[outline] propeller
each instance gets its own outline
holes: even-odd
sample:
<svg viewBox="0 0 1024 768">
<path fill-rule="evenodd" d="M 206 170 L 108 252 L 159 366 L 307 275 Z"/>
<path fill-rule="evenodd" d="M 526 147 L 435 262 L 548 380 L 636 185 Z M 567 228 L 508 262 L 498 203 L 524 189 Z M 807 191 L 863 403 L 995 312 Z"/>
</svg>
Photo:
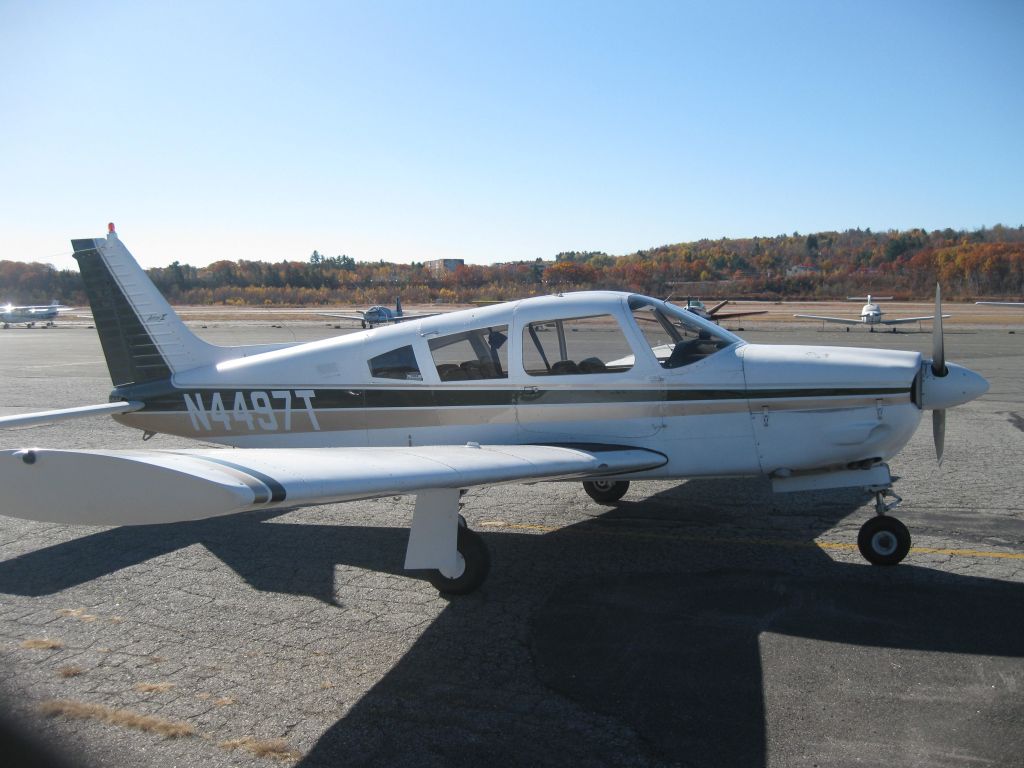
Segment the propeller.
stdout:
<svg viewBox="0 0 1024 768">
<path fill-rule="evenodd" d="M 944 346 L 942 320 L 940 284 L 936 284 L 935 314 L 933 326 L 933 350 L 932 368 L 933 374 L 937 377 L 944 377 L 948 372 L 945 364 L 944 353 Z"/>
<path fill-rule="evenodd" d="M 933 430 L 933 435 L 936 452 L 937 462 L 941 467 L 943 456 L 945 429 L 945 409 L 937 409 L 932 412 Z"/>
<path fill-rule="evenodd" d="M 936 283 L 935 315 L 933 325 L 932 373 L 936 377 L 943 377 L 947 375 L 948 371 L 945 363 L 940 284 Z M 938 464 L 941 466 L 943 456 L 945 432 L 945 409 L 935 409 L 932 414 L 933 428 L 933 436 Z"/>
</svg>

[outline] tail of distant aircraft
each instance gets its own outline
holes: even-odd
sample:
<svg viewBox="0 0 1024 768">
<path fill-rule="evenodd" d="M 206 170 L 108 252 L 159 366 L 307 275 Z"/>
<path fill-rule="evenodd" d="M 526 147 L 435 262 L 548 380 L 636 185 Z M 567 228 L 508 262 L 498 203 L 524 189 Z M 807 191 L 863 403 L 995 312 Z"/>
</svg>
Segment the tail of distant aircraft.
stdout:
<svg viewBox="0 0 1024 768">
<path fill-rule="evenodd" d="M 399 295 L 396 301 L 396 308 L 395 317 L 403 317 L 403 311 L 401 303 L 401 299 Z"/>
<path fill-rule="evenodd" d="M 176 372 L 214 363 L 232 355 L 230 348 L 216 347 L 200 339 L 186 327 L 117 236 L 114 225 L 110 223 L 107 238 L 73 240 L 74 256 L 78 262 L 112 381 L 115 386 L 169 379 Z"/>
</svg>

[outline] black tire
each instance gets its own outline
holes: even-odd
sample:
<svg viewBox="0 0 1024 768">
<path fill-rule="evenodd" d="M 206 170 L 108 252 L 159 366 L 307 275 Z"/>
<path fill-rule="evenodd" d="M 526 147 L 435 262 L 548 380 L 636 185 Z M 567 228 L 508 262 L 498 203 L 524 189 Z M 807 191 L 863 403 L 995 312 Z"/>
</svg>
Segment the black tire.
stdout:
<svg viewBox="0 0 1024 768">
<path fill-rule="evenodd" d="M 584 481 L 583 486 L 586 493 L 594 500 L 602 504 L 613 504 L 623 497 L 628 490 L 630 484 L 629 481 L 620 481 L 599 480 L 595 481 Z"/>
<path fill-rule="evenodd" d="M 905 525 L 896 518 L 887 516 L 877 516 L 864 523 L 858 534 L 858 547 L 864 558 L 874 565 L 889 566 L 896 565 L 905 558 L 911 548 L 911 536 Z"/>
<path fill-rule="evenodd" d="M 448 595 L 464 595 L 475 591 L 487 578 L 490 567 L 490 559 L 489 552 L 481 536 L 467 527 L 460 525 L 458 529 L 457 550 L 463 559 L 465 567 L 461 575 L 454 578 L 445 577 L 439 570 L 429 571 L 428 580 L 440 593 Z"/>
</svg>

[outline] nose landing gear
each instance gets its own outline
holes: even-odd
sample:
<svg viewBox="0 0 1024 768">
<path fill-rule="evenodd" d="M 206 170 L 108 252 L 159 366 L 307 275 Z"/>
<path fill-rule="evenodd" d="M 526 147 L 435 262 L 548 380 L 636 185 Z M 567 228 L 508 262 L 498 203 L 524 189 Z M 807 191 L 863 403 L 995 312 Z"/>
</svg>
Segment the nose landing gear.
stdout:
<svg viewBox="0 0 1024 768">
<path fill-rule="evenodd" d="M 911 536 L 905 525 L 898 519 L 887 514 L 901 503 L 902 499 L 889 488 L 875 488 L 876 516 L 865 522 L 858 533 L 858 547 L 863 557 L 873 564 L 887 566 L 896 565 L 905 558 L 911 548 Z M 894 501 L 886 503 L 885 496 L 892 496 Z"/>
</svg>

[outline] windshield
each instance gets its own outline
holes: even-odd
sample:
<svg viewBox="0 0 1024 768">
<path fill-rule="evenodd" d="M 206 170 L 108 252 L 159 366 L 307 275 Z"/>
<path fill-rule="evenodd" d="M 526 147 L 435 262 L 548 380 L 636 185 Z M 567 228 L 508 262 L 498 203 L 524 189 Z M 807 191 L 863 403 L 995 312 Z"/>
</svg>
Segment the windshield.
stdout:
<svg viewBox="0 0 1024 768">
<path fill-rule="evenodd" d="M 742 341 L 739 337 L 688 311 L 648 297 L 630 296 L 629 304 L 632 314 L 647 343 L 663 368 L 678 368 L 703 360 L 719 351 Z"/>
</svg>

